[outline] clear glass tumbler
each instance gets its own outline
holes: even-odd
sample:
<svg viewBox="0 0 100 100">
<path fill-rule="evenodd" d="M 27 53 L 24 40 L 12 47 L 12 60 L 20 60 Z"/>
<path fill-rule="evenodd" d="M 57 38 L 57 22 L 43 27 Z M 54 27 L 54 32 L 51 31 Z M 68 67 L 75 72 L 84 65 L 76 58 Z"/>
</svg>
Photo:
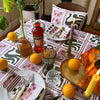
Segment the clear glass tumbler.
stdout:
<svg viewBox="0 0 100 100">
<path fill-rule="evenodd" d="M 59 86 L 61 82 L 61 78 L 59 74 L 55 69 L 50 69 L 52 70 L 49 70 L 46 76 L 46 82 L 51 85 L 54 86 Z"/>
</svg>

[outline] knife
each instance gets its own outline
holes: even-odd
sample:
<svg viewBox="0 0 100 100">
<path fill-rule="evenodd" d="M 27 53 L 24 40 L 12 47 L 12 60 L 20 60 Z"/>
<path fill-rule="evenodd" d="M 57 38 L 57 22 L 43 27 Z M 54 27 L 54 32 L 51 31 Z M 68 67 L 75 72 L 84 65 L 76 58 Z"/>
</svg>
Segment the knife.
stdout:
<svg viewBox="0 0 100 100">
<path fill-rule="evenodd" d="M 19 100 L 19 99 L 26 88 L 27 87 L 29 87 L 31 82 L 32 82 L 34 77 L 30 78 L 27 82 L 25 81 L 26 82 L 24 86 L 23 84 L 23 86 L 16 96 L 14 100 Z"/>
<path fill-rule="evenodd" d="M 19 99 L 24 91 L 26 87 L 26 85 L 24 85 L 20 91 L 18 93 L 15 99 L 15 100 L 19 100 Z"/>
</svg>

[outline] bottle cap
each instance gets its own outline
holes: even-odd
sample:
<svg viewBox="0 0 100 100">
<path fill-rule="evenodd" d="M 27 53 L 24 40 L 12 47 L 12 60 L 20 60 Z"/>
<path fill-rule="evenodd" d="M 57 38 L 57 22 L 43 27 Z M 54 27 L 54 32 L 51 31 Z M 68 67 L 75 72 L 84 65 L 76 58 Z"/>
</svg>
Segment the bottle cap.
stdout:
<svg viewBox="0 0 100 100">
<path fill-rule="evenodd" d="M 40 25 L 39 21 L 38 23 L 37 21 L 35 24 L 36 27 L 39 27 Z"/>
</svg>

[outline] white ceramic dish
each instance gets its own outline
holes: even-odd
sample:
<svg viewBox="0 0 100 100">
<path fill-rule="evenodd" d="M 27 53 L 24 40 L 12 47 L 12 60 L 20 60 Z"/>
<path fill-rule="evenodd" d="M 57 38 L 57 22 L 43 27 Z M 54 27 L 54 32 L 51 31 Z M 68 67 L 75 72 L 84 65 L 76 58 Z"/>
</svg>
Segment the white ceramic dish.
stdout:
<svg viewBox="0 0 100 100">
<path fill-rule="evenodd" d="M 54 36 L 54 37 L 48 32 L 47 31 L 48 29 L 46 29 L 45 33 L 48 38 L 52 40 L 58 41 L 62 41 L 66 40 L 67 36 L 66 38 L 61 38 Z M 57 26 L 59 28 L 64 26 L 65 30 L 65 31 L 69 31 L 71 29 L 63 25 L 54 25 Z M 51 26 L 47 27 L 49 28 Z"/>
<path fill-rule="evenodd" d="M 34 71 L 28 70 L 22 70 L 17 72 L 16 73 L 22 76 L 23 77 L 27 75 L 25 74 L 30 75 L 28 74 L 33 74 L 34 76 L 33 80 L 34 78 L 33 82 L 40 86 L 44 88 L 44 90 L 40 96 L 39 100 L 43 100 L 44 94 L 45 96 L 46 89 L 46 85 L 44 80 L 41 75 Z"/>
</svg>

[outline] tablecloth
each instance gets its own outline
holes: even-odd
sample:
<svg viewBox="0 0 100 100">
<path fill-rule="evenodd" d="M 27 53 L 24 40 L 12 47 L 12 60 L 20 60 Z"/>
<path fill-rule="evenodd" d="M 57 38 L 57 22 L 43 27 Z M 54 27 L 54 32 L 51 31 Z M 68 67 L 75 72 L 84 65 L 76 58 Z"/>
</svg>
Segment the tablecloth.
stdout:
<svg viewBox="0 0 100 100">
<path fill-rule="evenodd" d="M 46 76 L 43 72 L 43 68 L 44 68 L 43 62 L 37 65 L 34 64 L 30 62 L 29 57 L 25 58 L 21 58 L 19 52 L 18 54 L 18 50 L 16 46 L 16 43 L 14 43 L 10 41 L 6 38 L 0 42 L 0 57 L 3 58 L 7 59 L 7 60 L 9 64 L 9 68 L 6 72 L 2 73 L 0 71 L 0 86 L 2 85 L 3 81 L 7 76 L 7 72 L 10 72 L 10 70 L 18 70 L 16 69 L 25 70 L 32 70 L 37 72 L 43 76 L 43 77 L 45 81 Z M 68 40 L 64 41 L 56 41 L 48 39 L 45 33 L 44 34 L 44 46 L 48 46 L 47 45 L 54 47 L 57 52 L 57 55 L 56 60 L 54 64 L 54 69 L 59 72 L 60 78 L 60 83 L 56 86 L 51 85 L 48 83 L 46 83 L 46 92 L 45 96 L 43 100 L 52 100 L 48 98 L 52 98 L 61 94 L 62 94 L 62 87 L 67 83 L 71 83 L 63 77 L 60 72 L 60 66 L 63 60 L 64 61 L 66 59 L 63 55 L 62 52 L 66 52 L 68 47 Z M 74 38 L 72 43 L 71 50 L 71 51 L 75 58 L 81 59 L 80 56 L 83 53 L 93 47 L 97 45 L 98 43 L 100 46 L 100 36 L 94 35 L 89 33 L 76 30 L 73 38 Z M 76 92 L 74 97 L 70 99 L 66 98 L 63 94 L 58 100 L 84 100 L 83 95 L 84 90 L 76 86 L 75 87 Z M 27 38 L 31 43 L 32 47 L 34 48 L 33 38 L 32 31 L 34 22 L 35 21 L 31 19 L 30 21 L 29 21 L 25 24 L 27 32 Z M 92 94 L 90 100 L 98 100 L 99 96 L 95 95 L 97 94 Z M 39 20 L 45 23 L 45 28 L 47 28 L 50 24 L 51 23 L 43 20 Z M 20 28 L 14 31 L 20 36 Z"/>
</svg>

